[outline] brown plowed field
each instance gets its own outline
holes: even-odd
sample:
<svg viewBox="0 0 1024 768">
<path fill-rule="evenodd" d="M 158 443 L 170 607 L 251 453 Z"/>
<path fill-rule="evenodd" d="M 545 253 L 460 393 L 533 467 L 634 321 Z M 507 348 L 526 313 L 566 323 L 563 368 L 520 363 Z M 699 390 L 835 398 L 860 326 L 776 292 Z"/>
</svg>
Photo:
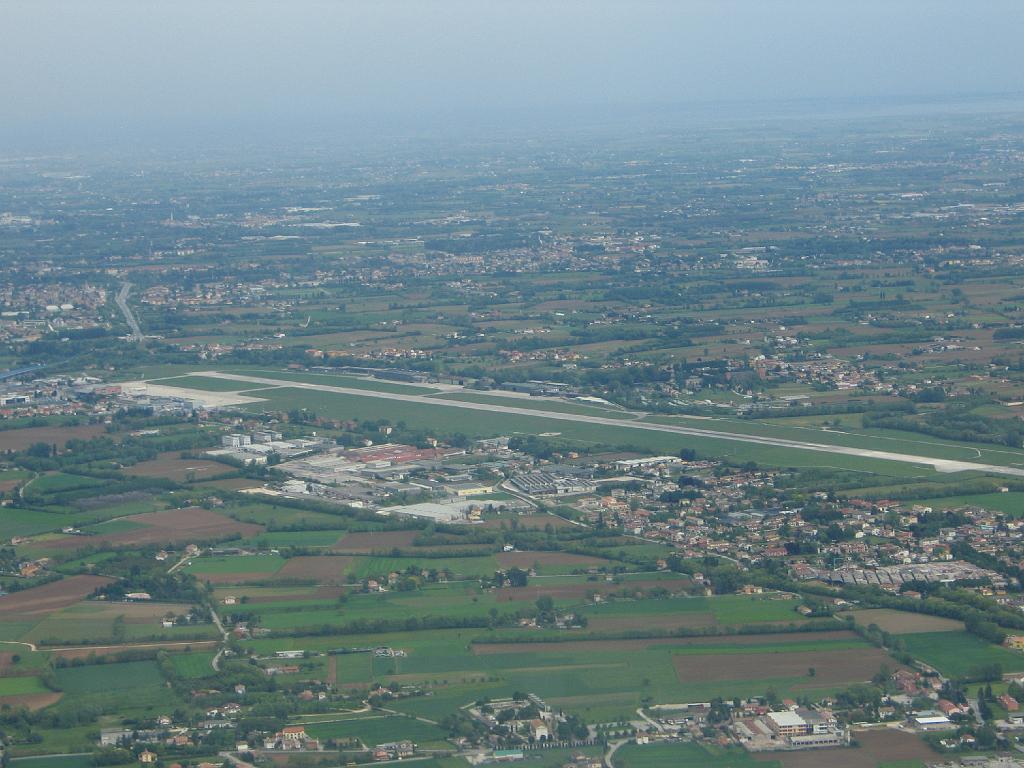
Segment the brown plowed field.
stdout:
<svg viewBox="0 0 1024 768">
<path fill-rule="evenodd" d="M 196 480 L 200 480 L 234 472 L 234 468 L 221 463 L 206 459 L 182 459 L 179 452 L 166 452 L 151 460 L 142 462 L 126 468 L 124 472 L 129 475 L 167 478 L 175 481 L 182 482 L 193 476 Z"/>
<path fill-rule="evenodd" d="M 36 443 L 56 444 L 59 448 L 63 448 L 68 440 L 75 439 L 87 440 L 107 433 L 103 424 L 91 425 L 64 427 L 39 427 L 0 431 L 0 451 L 18 451 L 23 450 Z"/>
<path fill-rule="evenodd" d="M 55 703 L 60 700 L 63 694 L 59 692 L 48 692 L 44 693 L 26 694 L 0 697 L 0 706 L 9 706 L 13 709 L 24 707 L 30 710 L 37 710 L 42 709 Z"/>
<path fill-rule="evenodd" d="M 300 556 L 288 560 L 285 564 L 274 576 L 275 580 L 288 579 L 311 579 L 319 583 L 329 583 L 340 584 L 345 582 L 344 574 L 353 561 L 351 557 L 341 556 Z"/>
<path fill-rule="evenodd" d="M 962 622 L 946 618 L 888 609 L 865 609 L 842 615 L 843 616 L 853 616 L 858 625 L 867 626 L 875 624 L 885 631 L 894 634 L 904 634 L 930 632 L 963 631 L 964 627 Z"/>
<path fill-rule="evenodd" d="M 115 533 L 86 536 L 70 536 L 54 539 L 46 543 L 47 548 L 60 549 L 75 549 L 89 545 L 98 544 L 123 547 L 143 544 L 186 543 L 219 539 L 236 533 L 244 537 L 251 537 L 263 531 L 263 526 L 249 523 L 242 523 L 212 511 L 197 507 L 191 507 L 129 516 L 122 519 L 137 523 L 144 527 Z"/>
<path fill-rule="evenodd" d="M 98 576 L 77 575 L 46 584 L 6 595 L 0 597 L 0 617 L 6 617 L 13 614 L 28 616 L 46 614 L 77 603 L 101 586 L 111 583 L 112 579 Z"/>
<path fill-rule="evenodd" d="M 925 764 L 932 763 L 940 759 L 930 747 L 915 735 L 889 729 L 856 732 L 855 736 L 859 748 L 754 753 L 753 758 L 759 761 L 772 762 L 777 761 L 785 768 L 819 768 L 826 764 L 831 768 L 875 768 L 880 765 L 902 763 L 910 765 L 918 763 Z M 822 759 L 827 755 L 827 760 Z"/>
<path fill-rule="evenodd" d="M 542 569 L 546 566 L 566 566 L 574 568 L 588 568 L 608 565 L 610 561 L 601 558 L 556 551 L 525 551 L 521 552 L 503 552 L 496 555 L 499 564 L 504 568 L 518 567 L 524 569 L 530 569 L 536 562 Z"/>
<path fill-rule="evenodd" d="M 894 667 L 893 659 L 881 649 L 873 648 L 822 650 L 776 653 L 742 653 L 687 655 L 675 655 L 672 660 L 680 683 L 702 683 L 723 680 L 755 680 L 765 678 L 806 677 L 808 687 L 821 687 L 868 681 L 884 666 Z M 814 668 L 816 673 L 814 677 L 808 675 L 808 668 Z"/>
</svg>

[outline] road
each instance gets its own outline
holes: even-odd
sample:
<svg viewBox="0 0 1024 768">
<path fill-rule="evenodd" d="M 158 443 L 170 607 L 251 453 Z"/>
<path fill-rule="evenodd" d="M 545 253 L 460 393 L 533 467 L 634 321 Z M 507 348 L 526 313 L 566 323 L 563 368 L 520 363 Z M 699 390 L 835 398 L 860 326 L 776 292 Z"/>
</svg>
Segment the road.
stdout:
<svg viewBox="0 0 1024 768">
<path fill-rule="evenodd" d="M 616 419 L 585 414 L 575 414 L 477 402 L 440 399 L 425 395 L 373 391 L 322 384 L 302 382 L 214 371 L 197 371 L 193 375 L 258 384 L 422 404 L 443 408 L 454 408 L 571 422 L 707 438 L 800 450 L 930 466 L 940 473 L 973 471 L 1024 478 L 1024 468 L 946 459 L 893 452 L 754 435 L 685 426 Z"/>
<path fill-rule="evenodd" d="M 219 672 L 220 668 L 220 661 L 225 651 L 229 635 L 216 611 L 212 601 L 209 604 L 212 619 L 222 636 L 222 643 L 215 655 L 211 660 L 211 666 L 215 672 Z"/>
<path fill-rule="evenodd" d="M 145 341 L 140 327 L 127 302 L 128 296 L 132 287 L 131 283 L 124 282 L 115 298 L 115 301 L 131 330 L 130 340 L 134 341 L 141 347 L 145 347 Z"/>
</svg>

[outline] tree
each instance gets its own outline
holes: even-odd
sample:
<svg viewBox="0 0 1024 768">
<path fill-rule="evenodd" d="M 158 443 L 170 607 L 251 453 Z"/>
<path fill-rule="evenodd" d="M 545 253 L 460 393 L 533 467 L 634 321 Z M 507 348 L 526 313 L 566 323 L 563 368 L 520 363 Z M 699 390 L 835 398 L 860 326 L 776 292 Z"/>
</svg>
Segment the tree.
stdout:
<svg viewBox="0 0 1024 768">
<path fill-rule="evenodd" d="M 529 573 L 516 567 L 512 567 L 506 574 L 509 585 L 513 587 L 523 587 L 527 586 Z"/>
</svg>

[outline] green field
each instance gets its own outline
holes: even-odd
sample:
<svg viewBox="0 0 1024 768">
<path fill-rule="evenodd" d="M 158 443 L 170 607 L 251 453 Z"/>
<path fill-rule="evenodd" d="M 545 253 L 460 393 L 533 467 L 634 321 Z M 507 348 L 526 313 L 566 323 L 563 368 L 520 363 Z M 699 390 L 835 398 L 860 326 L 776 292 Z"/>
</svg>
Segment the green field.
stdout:
<svg viewBox="0 0 1024 768">
<path fill-rule="evenodd" d="M 669 617 L 680 616 L 681 622 L 693 614 L 707 614 L 712 623 L 728 626 L 762 623 L 778 623 L 783 624 L 803 622 L 804 618 L 795 611 L 798 601 L 771 598 L 761 596 L 723 595 L 711 597 L 674 598 L 670 599 L 624 600 L 588 606 L 581 612 L 589 618 L 636 618 L 636 628 L 642 628 L 645 617 Z"/>
<path fill-rule="evenodd" d="M 407 652 L 402 658 L 373 658 L 369 676 L 363 654 L 337 655 L 339 681 L 420 682 L 435 688 L 432 696 L 398 700 L 391 705 L 396 710 L 435 719 L 481 697 L 509 696 L 517 690 L 535 692 L 553 705 L 581 715 L 591 723 L 629 717 L 647 696 L 658 702 L 707 700 L 715 696 L 762 695 L 768 687 L 774 687 L 780 695 L 826 693 L 860 680 L 844 679 L 842 686 L 808 680 L 804 666 L 792 677 L 773 675 L 770 660 L 780 654 L 792 659 L 822 651 L 846 651 L 871 647 L 852 635 L 822 637 L 811 632 L 765 638 L 761 644 L 744 644 L 740 638 L 714 637 L 675 642 L 671 640 L 581 641 L 539 645 L 527 642 L 499 648 L 473 643 L 499 634 L 499 638 L 537 638 L 537 630 L 501 629 L 463 629 L 333 636 L 261 638 L 244 644 L 261 655 L 288 649 L 322 650 L 387 645 Z M 721 667 L 729 655 L 765 653 L 764 670 L 750 679 L 680 683 L 674 659 L 686 657 L 699 666 L 705 657 Z"/>
<path fill-rule="evenodd" d="M 306 724 L 306 731 L 318 739 L 358 739 L 365 745 L 371 747 L 378 744 L 408 739 L 420 745 L 444 742 L 446 733 L 436 726 L 413 718 L 389 716 L 390 717 L 367 717 Z"/>
<path fill-rule="evenodd" d="M 150 686 L 163 684 L 163 678 L 154 662 L 150 661 L 139 661 L 76 667 L 69 667 L 58 669 L 56 675 L 59 688 L 70 696 L 78 694 L 91 694 L 112 691 L 123 691 Z"/>
<path fill-rule="evenodd" d="M 951 677 L 962 677 L 970 674 L 972 669 L 981 665 L 999 663 L 1005 673 L 1024 671 L 1024 655 L 999 646 L 992 645 L 966 632 L 936 632 L 901 635 L 909 653 L 937 669 L 944 675 Z"/>
<path fill-rule="evenodd" d="M 95 768 L 91 755 L 83 754 L 81 755 L 49 755 L 33 757 L 16 758 L 9 763 L 13 768 Z"/>
<path fill-rule="evenodd" d="M 214 656 L 213 652 L 196 651 L 195 650 L 185 653 L 176 653 L 170 657 L 176 673 L 185 679 L 196 679 L 208 676 L 213 674 L 211 663 Z"/>
<path fill-rule="evenodd" d="M 25 694 L 44 693 L 49 690 L 38 677 L 26 676 L 20 677 L 0 677 L 0 696 L 12 696 Z"/>
<path fill-rule="evenodd" d="M 922 506 L 928 506 L 938 509 L 954 509 L 966 506 L 976 506 L 996 512 L 1000 512 L 1015 518 L 1024 516 L 1024 493 L 1016 492 L 995 493 L 942 497 L 922 500 L 914 502 Z"/>
</svg>

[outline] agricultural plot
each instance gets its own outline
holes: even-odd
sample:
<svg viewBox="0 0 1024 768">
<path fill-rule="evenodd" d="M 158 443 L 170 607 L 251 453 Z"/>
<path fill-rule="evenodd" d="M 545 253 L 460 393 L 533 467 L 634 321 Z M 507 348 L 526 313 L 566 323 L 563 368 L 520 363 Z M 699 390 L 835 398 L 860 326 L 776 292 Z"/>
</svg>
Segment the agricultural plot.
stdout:
<svg viewBox="0 0 1024 768">
<path fill-rule="evenodd" d="M 63 692 L 65 702 L 81 707 L 95 706 L 106 709 L 113 708 L 129 716 L 150 716 L 182 704 L 175 694 L 166 686 L 155 661 L 139 661 L 61 668 L 56 671 L 57 684 Z"/>
<path fill-rule="evenodd" d="M 923 768 L 941 758 L 921 739 L 914 734 L 890 729 L 874 729 L 856 732 L 857 748 L 827 750 L 828 765 L 837 768 Z M 783 768 L 820 768 L 823 752 L 815 750 L 807 751 L 763 753 L 754 756 L 759 765 L 774 764 Z"/>
<path fill-rule="evenodd" d="M 414 531 L 381 531 L 379 532 L 357 532 L 347 533 L 338 538 L 333 547 L 336 551 L 347 554 L 377 554 L 390 553 L 394 548 L 405 549 L 415 546 L 414 541 L 418 532 Z"/>
<path fill-rule="evenodd" d="M 71 645 L 85 643 L 163 639 L 190 639 L 215 638 L 218 634 L 212 624 L 187 625 L 164 628 L 160 621 L 167 615 L 187 615 L 190 609 L 189 605 L 162 603 L 123 603 L 81 602 L 50 614 L 22 637 L 26 640 L 46 645 Z"/>
<path fill-rule="evenodd" d="M 310 511 L 275 505 L 269 498 L 266 502 L 256 501 L 232 508 L 229 513 L 233 519 L 267 528 L 292 526 L 298 528 L 318 528 L 329 529 L 341 524 L 338 516 L 321 512 Z"/>
<path fill-rule="evenodd" d="M 326 555 L 324 556 L 302 556 L 289 559 L 277 573 L 276 578 L 281 581 L 294 580 L 306 580 L 319 584 L 341 584 L 346 582 L 354 559 L 346 556 Z"/>
<path fill-rule="evenodd" d="M 892 658 L 879 649 L 870 649 L 857 645 L 835 650 L 812 643 L 795 643 L 787 645 L 760 647 L 751 652 L 750 647 L 721 645 L 706 648 L 696 647 L 687 648 L 685 653 L 675 653 L 672 659 L 681 685 L 705 686 L 709 683 L 732 681 L 757 681 L 761 679 L 786 679 L 790 690 L 827 688 L 857 682 L 867 682 L 884 666 L 893 666 Z"/>
<path fill-rule="evenodd" d="M 420 570 L 450 571 L 453 578 L 470 578 L 493 575 L 500 568 L 495 556 L 447 557 L 432 557 L 411 555 L 407 557 L 364 557 L 354 558 L 348 575 L 354 580 L 386 576 L 392 572 L 402 572 L 411 567 Z"/>
<path fill-rule="evenodd" d="M 86 440 L 106 434 L 105 426 L 101 424 L 75 426 L 48 426 L 6 430 L 0 431 L 0 452 L 13 451 L 22 451 L 37 443 L 43 443 L 62 447 L 70 440 L 75 439 Z"/>
<path fill-rule="evenodd" d="M 990 644 L 975 636 L 964 632 L 946 632 L 917 633 L 902 635 L 907 651 L 915 657 L 937 669 L 941 674 L 954 678 L 970 676 L 982 666 L 999 664 L 1003 673 L 1024 672 L 1024 654 Z"/>
<path fill-rule="evenodd" d="M 618 601 L 585 607 L 582 612 L 590 622 L 588 626 L 596 630 L 718 626 L 739 626 L 763 623 L 798 624 L 806 621 L 796 610 L 795 601 L 733 595 L 710 598 L 704 597 L 632 601 Z"/>
<path fill-rule="evenodd" d="M 17 537 L 33 536 L 49 532 L 58 531 L 64 527 L 79 524 L 80 519 L 77 515 L 65 512 L 36 510 L 7 507 L 0 516 L 0 540 L 8 541 L 12 538 Z"/>
<path fill-rule="evenodd" d="M 739 748 L 726 749 L 689 743 L 643 745 L 627 744 L 616 751 L 613 761 L 614 768 L 664 768 L 669 765 L 675 768 L 780 768 L 781 764 L 774 760 L 759 759 Z M 814 756 L 820 759 L 820 753 Z"/>
<path fill-rule="evenodd" d="M 271 554 L 259 554 L 255 555 L 229 556 L 206 556 L 194 558 L 183 567 L 185 571 L 194 575 L 201 580 L 216 584 L 233 584 L 272 578 L 287 562 L 285 558 Z"/>
<path fill-rule="evenodd" d="M 307 531 L 285 531 L 263 532 L 252 538 L 244 540 L 242 544 L 263 549 L 289 547 L 327 548 L 332 547 L 333 542 L 344 534 L 344 530 L 309 530 Z"/>
<path fill-rule="evenodd" d="M 867 627 L 874 624 L 884 631 L 893 634 L 933 633 L 940 632 L 959 632 L 964 630 L 963 622 L 947 618 L 887 609 L 863 609 L 845 615 L 851 615 L 859 625 Z"/>
<path fill-rule="evenodd" d="M 171 659 L 176 673 L 185 679 L 198 679 L 213 674 L 211 663 L 215 654 L 211 652 L 202 652 L 192 651 L 192 652 L 172 654 Z"/>
<path fill-rule="evenodd" d="M 870 679 L 884 663 L 893 666 L 892 660 L 847 631 L 696 638 L 486 643 L 489 631 L 476 628 L 329 637 L 264 638 L 246 642 L 254 651 L 265 653 L 292 648 L 312 650 L 388 646 L 406 651 L 404 658 L 373 658 L 371 679 L 386 684 L 392 682 L 434 685 L 436 694 L 427 700 L 432 720 L 446 713 L 439 698 L 443 691 L 454 691 L 451 711 L 482 696 L 507 696 L 519 689 L 536 692 L 552 704 L 580 714 L 591 722 L 629 716 L 646 696 L 662 702 L 705 700 L 714 696 L 762 695 L 769 686 L 788 696 L 830 691 Z M 362 669 L 345 654 L 336 659 L 337 674 L 362 682 Z M 394 703 L 397 710 L 417 714 L 425 703 L 410 700 Z M 505 630 L 505 634 L 532 640 L 535 631 Z M 828 664 L 836 665 L 836 671 L 825 671 Z M 814 677 L 808 671 L 816 665 Z"/>
<path fill-rule="evenodd" d="M 443 616 L 450 619 L 487 618 L 492 608 L 496 608 L 498 604 L 493 593 L 484 592 L 475 587 L 444 585 L 430 585 L 415 593 L 392 592 L 347 595 L 342 602 L 336 599 L 302 599 L 297 595 L 293 600 L 249 603 L 250 608 L 260 616 L 260 624 L 271 629 L 297 629 L 328 626 L 341 626 L 356 622 L 399 621 Z"/>
<path fill-rule="evenodd" d="M 82 755 L 49 755 L 37 757 L 26 757 L 13 759 L 9 764 L 15 768 L 94 768 L 91 755 L 84 754 Z"/>
<path fill-rule="evenodd" d="M 100 587 L 110 583 L 111 579 L 99 576 L 77 575 L 36 587 L 0 596 L 0 619 L 15 621 L 20 617 L 30 617 L 36 620 L 49 613 L 79 602 Z"/>
<path fill-rule="evenodd" d="M 123 471 L 130 476 L 144 476 L 165 478 L 179 482 L 194 482 L 236 472 L 234 468 L 221 463 L 205 459 L 186 459 L 180 458 L 179 452 L 168 452 L 155 459 L 138 463 L 127 468 Z"/>
<path fill-rule="evenodd" d="M 691 584 L 690 579 L 677 577 L 652 577 L 648 574 L 645 578 L 633 579 L 623 578 L 622 582 L 599 580 L 592 580 L 585 576 L 562 576 L 532 580 L 526 588 L 505 588 L 496 593 L 497 602 L 529 601 L 536 600 L 539 596 L 547 595 L 558 601 L 564 601 L 575 604 L 589 603 L 593 595 L 606 596 L 632 590 L 644 590 L 656 587 L 663 588 L 670 592 L 680 591 Z"/>
<path fill-rule="evenodd" d="M 91 545 L 95 546 L 126 547 L 146 544 L 167 545 L 219 540 L 233 535 L 252 536 L 263 530 L 261 526 L 237 521 L 201 507 L 192 507 L 133 515 L 123 519 L 138 526 L 127 530 L 90 536 L 67 536 L 55 538 L 46 542 L 46 548 L 59 551 L 75 550 Z"/>
<path fill-rule="evenodd" d="M 408 739 L 422 746 L 433 744 L 440 746 L 445 744 L 445 732 L 436 726 L 410 717 L 398 716 L 385 716 L 381 717 L 367 717 L 311 723 L 306 725 L 307 732 L 316 738 L 340 740 L 356 739 L 366 746 Z"/>
<path fill-rule="evenodd" d="M 162 685 L 164 681 L 155 663 L 150 661 L 129 662 L 60 668 L 56 672 L 57 681 L 61 689 L 69 696 L 88 695 L 106 692 Z"/>
<path fill-rule="evenodd" d="M 528 569 L 536 567 L 538 574 L 560 574 L 612 565 L 611 561 L 601 558 L 562 552 L 537 552 L 523 551 L 521 552 L 502 552 L 495 555 L 499 565 L 503 568 L 517 567 L 523 569 Z"/>
<path fill-rule="evenodd" d="M 26 694 L 44 693 L 48 691 L 39 678 L 30 676 L 18 676 L 16 677 L 0 677 L 0 698 L 15 696 Z"/>
</svg>

